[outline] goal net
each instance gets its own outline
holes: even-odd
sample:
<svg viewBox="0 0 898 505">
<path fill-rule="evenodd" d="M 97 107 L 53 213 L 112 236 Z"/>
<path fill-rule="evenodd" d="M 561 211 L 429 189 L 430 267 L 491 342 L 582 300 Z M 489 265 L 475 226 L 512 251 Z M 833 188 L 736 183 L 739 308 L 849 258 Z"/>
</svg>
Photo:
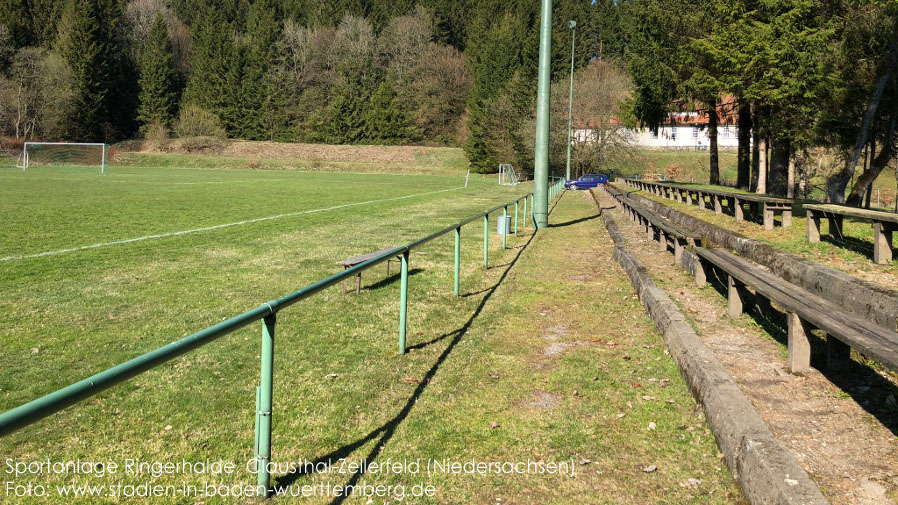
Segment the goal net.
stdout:
<svg viewBox="0 0 898 505">
<path fill-rule="evenodd" d="M 26 142 L 20 160 L 22 171 L 41 166 L 76 167 L 84 168 L 93 167 L 100 169 L 100 173 L 108 172 L 107 146 L 103 143 L 76 143 L 54 142 Z"/>
<path fill-rule="evenodd" d="M 518 184 L 519 180 L 517 175 L 511 164 L 499 164 L 499 184 L 513 186 Z"/>
</svg>

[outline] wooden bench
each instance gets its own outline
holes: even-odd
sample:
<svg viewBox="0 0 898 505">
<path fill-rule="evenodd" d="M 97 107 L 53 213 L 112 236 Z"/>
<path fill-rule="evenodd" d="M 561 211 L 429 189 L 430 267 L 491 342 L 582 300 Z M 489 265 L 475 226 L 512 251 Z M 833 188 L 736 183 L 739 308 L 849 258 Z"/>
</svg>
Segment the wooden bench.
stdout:
<svg viewBox="0 0 898 505">
<path fill-rule="evenodd" d="M 874 359 L 891 370 L 898 371 L 898 334 L 847 312 L 839 306 L 788 282 L 764 270 L 751 262 L 725 250 L 696 247 L 694 251 L 700 259 L 701 267 L 696 270 L 696 285 L 705 285 L 708 273 L 707 266 L 712 265 L 728 274 L 728 315 L 735 318 L 742 314 L 747 294 L 745 287 L 749 287 L 768 304 L 774 302 L 787 313 L 788 349 L 788 363 L 791 373 L 801 373 L 810 369 L 810 343 L 807 333 L 815 327 L 827 334 L 828 366 L 833 369 L 844 369 L 850 362 L 850 347 Z"/>
<path fill-rule="evenodd" d="M 383 249 L 337 262 L 336 263 L 343 266 L 345 270 L 350 268 L 356 265 L 385 254 L 391 251 L 401 249 L 401 247 L 390 247 Z M 357 281 L 356 294 L 360 294 L 361 284 L 361 271 L 357 275 Z M 390 277 L 390 263 L 393 261 L 400 261 L 397 256 L 397 259 L 392 258 L 387 260 L 387 276 Z M 346 294 L 346 278 L 343 281 L 343 293 Z"/>
<path fill-rule="evenodd" d="M 811 204 L 803 206 L 807 213 L 807 240 L 812 243 L 820 242 L 820 222 L 823 217 L 829 219 L 829 234 L 835 238 L 843 238 L 843 224 L 844 216 L 871 221 L 874 234 L 873 244 L 874 256 L 874 264 L 886 264 L 892 261 L 894 255 L 892 244 L 893 231 L 898 230 L 898 214 L 881 211 L 875 211 L 831 204 Z"/>
<path fill-rule="evenodd" d="M 655 236 L 659 245 L 659 250 L 667 252 L 668 246 L 672 244 L 674 251 L 674 260 L 676 265 L 682 265 L 682 257 L 683 249 L 686 245 L 693 246 L 701 243 L 701 238 L 687 230 L 675 225 L 654 213 L 647 208 L 630 199 L 627 194 L 607 186 L 604 189 L 621 204 L 624 210 L 632 220 L 638 224 L 647 235 L 650 241 L 656 241 Z"/>
<path fill-rule="evenodd" d="M 712 205 L 715 213 L 719 215 L 723 213 L 724 201 L 732 210 L 737 222 L 745 220 L 745 205 L 749 204 L 749 213 L 758 217 L 763 223 L 765 229 L 772 230 L 775 225 L 775 213 L 781 213 L 781 223 L 784 228 L 791 227 L 793 214 L 793 200 L 762 195 L 741 193 L 655 182 L 628 179 L 626 181 L 629 186 L 666 198 L 691 205 L 695 202 L 699 208 L 705 210 L 708 204 Z"/>
</svg>

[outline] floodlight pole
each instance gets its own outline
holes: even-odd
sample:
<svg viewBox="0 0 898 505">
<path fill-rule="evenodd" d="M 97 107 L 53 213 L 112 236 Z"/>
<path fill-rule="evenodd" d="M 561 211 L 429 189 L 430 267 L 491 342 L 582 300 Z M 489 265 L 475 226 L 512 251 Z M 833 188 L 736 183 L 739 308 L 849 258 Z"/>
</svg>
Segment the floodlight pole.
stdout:
<svg viewBox="0 0 898 505">
<path fill-rule="evenodd" d="M 571 43 L 572 45 L 571 58 L 570 86 L 569 99 L 568 135 L 567 144 L 566 174 L 565 179 L 566 181 L 571 179 L 571 162 L 572 140 L 572 107 L 573 87 L 574 75 L 575 53 L 575 32 L 576 22 L 572 20 L 568 22 L 571 30 Z"/>
<path fill-rule="evenodd" d="M 540 31 L 539 66 L 538 79 L 536 131 L 534 175 L 534 192 L 533 211 L 535 228 L 540 229 L 548 226 L 548 154 L 549 132 L 551 56 L 552 0 L 542 0 Z"/>
</svg>

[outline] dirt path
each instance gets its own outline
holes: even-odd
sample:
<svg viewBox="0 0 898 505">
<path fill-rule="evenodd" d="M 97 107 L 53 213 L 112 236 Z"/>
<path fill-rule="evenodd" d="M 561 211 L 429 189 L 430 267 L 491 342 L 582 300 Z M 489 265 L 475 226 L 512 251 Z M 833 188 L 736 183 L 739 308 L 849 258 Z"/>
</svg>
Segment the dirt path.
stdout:
<svg viewBox="0 0 898 505">
<path fill-rule="evenodd" d="M 499 326 L 490 330 L 498 350 L 490 359 L 495 375 L 510 383 L 509 402 L 514 416 L 545 429 L 526 437 L 535 447 L 576 445 L 576 458 L 583 473 L 567 484 L 572 501 L 552 500 L 551 495 L 503 496 L 503 503 L 669 503 L 746 503 L 722 459 L 700 408 L 696 405 L 657 331 L 640 304 L 626 274 L 612 258 L 613 244 L 599 217 L 594 202 L 587 192 L 566 192 L 550 215 L 550 228 L 540 231 L 507 280 L 500 301 L 503 316 Z"/>
<path fill-rule="evenodd" d="M 898 433 L 895 385 L 868 368 L 860 366 L 845 374 L 823 374 L 815 368 L 803 378 L 786 372 L 786 358 L 784 326 L 776 316 L 764 318 L 755 313 L 733 320 L 726 317 L 726 299 L 713 287 L 696 288 L 690 275 L 673 264 L 673 254 L 659 251 L 656 242 L 652 242 L 618 209 L 611 213 L 628 240 L 629 247 L 649 269 L 658 285 L 664 288 L 692 321 L 693 326 L 729 372 L 777 437 L 782 440 L 834 504 L 892 505 L 898 496 Z M 614 201 L 605 193 L 596 191 L 604 207 L 614 205 Z"/>
</svg>

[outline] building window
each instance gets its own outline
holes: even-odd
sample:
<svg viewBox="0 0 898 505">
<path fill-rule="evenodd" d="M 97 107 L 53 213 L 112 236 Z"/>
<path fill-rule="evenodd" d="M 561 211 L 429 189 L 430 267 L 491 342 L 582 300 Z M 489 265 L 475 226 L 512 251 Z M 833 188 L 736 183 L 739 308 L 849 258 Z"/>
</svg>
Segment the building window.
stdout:
<svg viewBox="0 0 898 505">
<path fill-rule="evenodd" d="M 651 132 L 651 138 L 653 139 L 657 139 L 658 137 L 658 130 L 654 129 L 652 129 Z"/>
<path fill-rule="evenodd" d="M 677 127 L 671 127 L 671 132 L 670 136 L 671 140 L 676 140 L 677 136 Z"/>
<path fill-rule="evenodd" d="M 692 134 L 693 132 L 693 138 L 698 138 L 699 136 L 699 128 L 696 126 L 694 126 L 693 129 Z"/>
</svg>

